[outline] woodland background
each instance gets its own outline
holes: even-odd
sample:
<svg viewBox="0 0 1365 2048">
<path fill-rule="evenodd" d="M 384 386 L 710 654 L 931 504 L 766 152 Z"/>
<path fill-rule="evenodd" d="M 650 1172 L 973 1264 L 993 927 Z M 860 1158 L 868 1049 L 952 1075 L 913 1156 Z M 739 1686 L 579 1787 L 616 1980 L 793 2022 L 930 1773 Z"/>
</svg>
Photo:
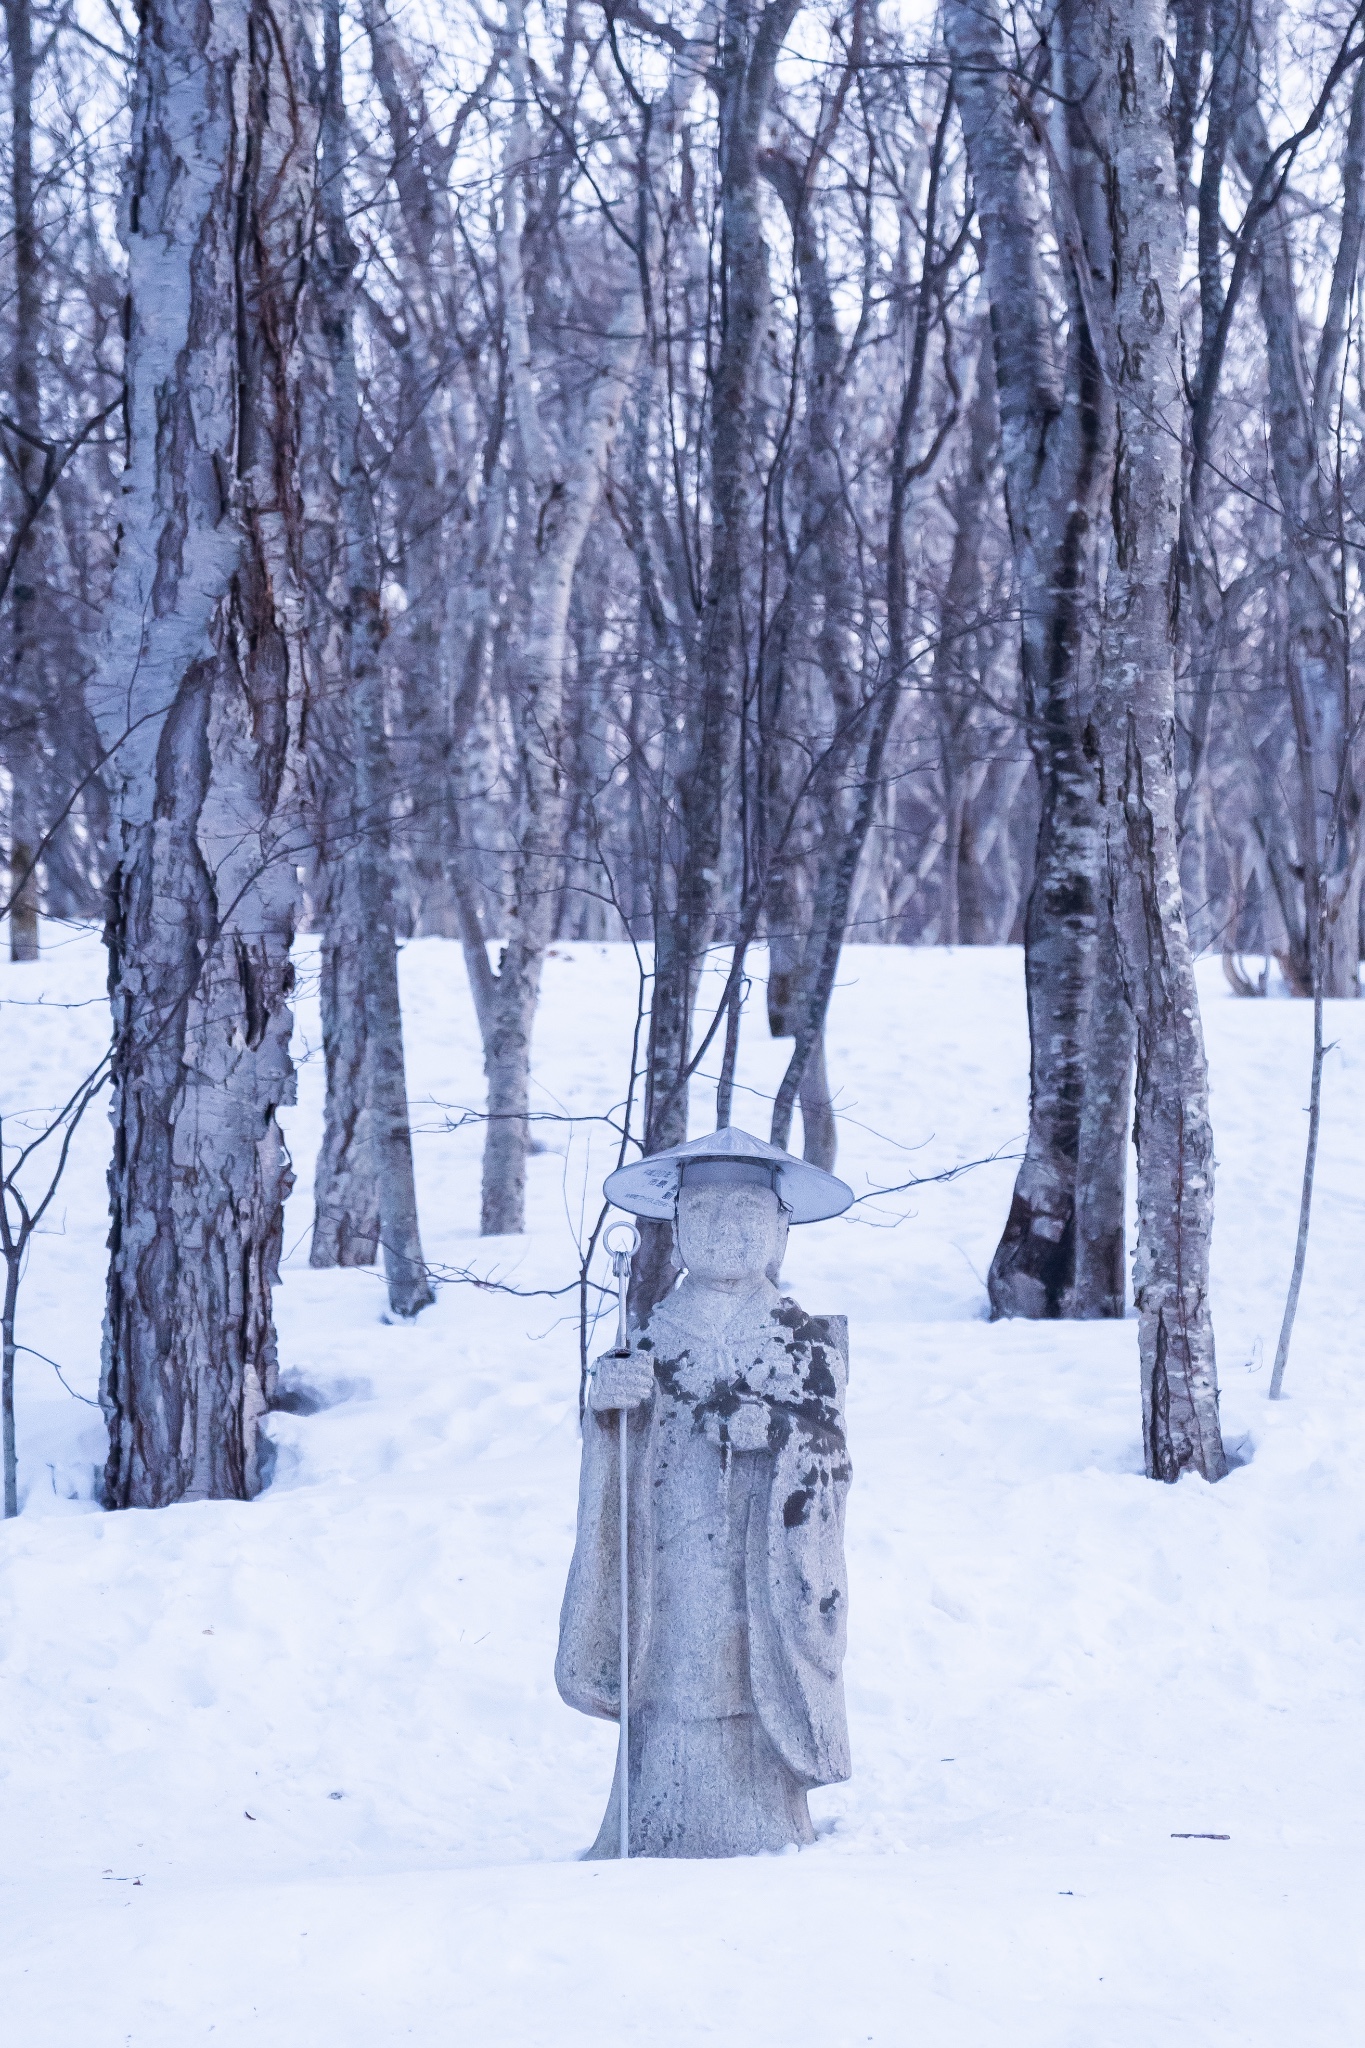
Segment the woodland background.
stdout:
<svg viewBox="0 0 1365 2048">
<path fill-rule="evenodd" d="M 412 1169 L 396 959 L 402 940 L 439 934 L 462 944 L 488 1074 L 480 1226 L 491 1237 L 524 1230 L 533 1034 L 545 953 L 559 940 L 630 941 L 641 961 L 635 1048 L 614 1117 L 623 1150 L 686 1137 L 694 1073 L 718 1054 L 717 1122 L 728 1121 L 741 1030 L 791 1041 L 770 1135 L 833 1164 L 838 1136 L 824 1025 L 843 943 L 1025 945 L 1033 1060 L 1029 1140 L 989 1280 L 996 1315 L 1113 1317 L 1127 1306 L 1124 1158 L 1135 1115 L 1143 1421 L 1150 1475 L 1224 1474 L 1207 1284 L 1214 1170 L 1193 955 L 1218 952 L 1237 994 L 1311 997 L 1321 1001 L 1358 994 L 1364 864 L 1355 645 L 1361 610 L 1361 242 L 1365 219 L 1365 8 L 1206 0 L 911 7 L 730 0 L 657 14 L 627 3 L 425 11 L 297 0 L 49 6 L 6 0 L 9 108 L 4 164 L 0 793 L 12 959 L 33 957 L 42 920 L 105 924 L 114 1020 L 110 1054 L 5 1152 L 6 1384 L 11 1387 L 21 1258 L 74 1119 L 113 1089 L 112 1234 L 103 1385 L 110 1507 L 257 1492 L 260 1419 L 279 1396 L 271 1297 L 290 1170 L 275 1115 L 290 1099 L 291 942 L 318 934 L 328 1090 L 310 1255 L 317 1266 L 384 1263 L 396 1315 L 430 1301 Z M 669 1283 L 665 1240 L 650 1234 L 635 1269 L 637 1313 Z M 767 948 L 766 1016 L 748 1004 L 750 949 Z M 720 959 L 723 987 L 699 1004 L 703 965 Z"/>
</svg>

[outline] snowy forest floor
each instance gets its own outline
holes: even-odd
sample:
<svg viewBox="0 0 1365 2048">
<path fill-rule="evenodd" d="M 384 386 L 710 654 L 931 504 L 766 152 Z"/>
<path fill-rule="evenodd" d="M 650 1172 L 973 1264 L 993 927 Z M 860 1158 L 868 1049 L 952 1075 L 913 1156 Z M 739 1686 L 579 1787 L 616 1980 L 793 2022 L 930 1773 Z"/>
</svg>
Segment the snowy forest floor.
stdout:
<svg viewBox="0 0 1365 2048">
<path fill-rule="evenodd" d="M 23 2048 L 185 2048 L 194 2041 L 328 2048 L 421 2044 L 819 2043 L 821 2048 L 1156 2048 L 1176 2027 L 1190 2048 L 1347 2048 L 1365 2006 L 1362 1599 L 1365 1595 L 1365 1006 L 1331 1005 L 1319 1199 L 1286 1402 L 1265 1399 L 1293 1243 L 1312 1024 L 1306 1004 L 1233 1001 L 1215 964 L 1201 967 L 1219 1159 L 1214 1293 L 1226 1434 L 1241 1463 L 1222 1486 L 1142 1478 L 1135 1325 L 990 1325 L 982 1283 L 1015 1173 L 1009 1156 L 946 1183 L 861 1200 L 844 1220 L 793 1234 L 785 1279 L 807 1309 L 851 1315 L 851 1784 L 813 1795 L 814 1848 L 736 1863 L 583 1864 L 613 1773 L 614 1732 L 561 1706 L 550 1673 L 576 1499 L 576 1299 L 448 1286 L 414 1328 L 388 1327 L 374 1274 L 311 1272 L 306 1253 L 323 1090 L 313 948 L 300 945 L 299 1106 L 286 1119 L 297 1172 L 277 1307 L 284 1384 L 322 1405 L 273 1417 L 275 1478 L 259 1501 L 103 1516 L 91 1500 L 103 1426 L 30 1355 L 18 1373 L 21 1519 L 0 1529 L 0 2011 Z M 612 1142 L 595 1118 L 621 1101 L 636 998 L 628 948 L 561 945 L 549 958 L 537 1043 L 537 1096 L 542 1122 L 525 1240 L 477 1237 L 479 1127 L 447 1128 L 483 1102 L 478 1040 L 458 946 L 422 940 L 401 961 L 428 1258 L 531 1290 L 568 1286 Z M 1019 952 L 854 949 L 845 957 L 829 1035 L 844 1173 L 860 1194 L 1018 1147 L 1026 1122 L 1027 1046 Z M 108 1124 L 95 1107 L 24 1285 L 20 1331 L 88 1398 L 98 1382 Z M 40 967 L 0 968 L 6 1112 L 53 1103 L 102 1048 L 107 1019 L 98 939 L 49 929 Z M 735 1119 L 763 1135 L 787 1047 L 770 1042 L 757 986 L 747 1015 Z M 698 1086 L 693 1130 L 709 1127 L 712 1090 Z"/>
</svg>

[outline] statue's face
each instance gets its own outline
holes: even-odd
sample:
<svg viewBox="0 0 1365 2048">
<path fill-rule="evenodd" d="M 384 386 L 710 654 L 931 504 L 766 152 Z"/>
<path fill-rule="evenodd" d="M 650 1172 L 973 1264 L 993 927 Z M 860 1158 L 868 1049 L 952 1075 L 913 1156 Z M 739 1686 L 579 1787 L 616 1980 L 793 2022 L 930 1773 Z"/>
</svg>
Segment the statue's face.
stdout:
<svg viewBox="0 0 1365 2048">
<path fill-rule="evenodd" d="M 760 1281 L 770 1269 L 777 1271 L 785 1245 L 788 1221 L 774 1191 L 763 1186 L 720 1186 L 683 1187 L 677 1209 L 678 1252 L 687 1271 L 701 1281 Z"/>
</svg>

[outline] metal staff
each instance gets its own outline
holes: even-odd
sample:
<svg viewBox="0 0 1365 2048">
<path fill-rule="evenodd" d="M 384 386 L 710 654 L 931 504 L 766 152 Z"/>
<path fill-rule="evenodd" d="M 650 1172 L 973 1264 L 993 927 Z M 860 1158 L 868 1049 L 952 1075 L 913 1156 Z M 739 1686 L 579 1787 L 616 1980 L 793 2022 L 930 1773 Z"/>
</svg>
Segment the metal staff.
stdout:
<svg viewBox="0 0 1365 2048">
<path fill-rule="evenodd" d="M 628 1410 L 623 1405 L 618 1411 L 619 1449 L 620 1669 L 620 1707 L 618 1761 L 619 1803 L 619 1857 L 629 1859 L 629 1585 L 628 1562 Z M 603 1244 L 610 1256 L 618 1290 L 618 1327 L 613 1356 L 627 1357 L 630 1349 L 627 1332 L 627 1293 L 632 1258 L 641 1241 L 639 1231 L 631 1224 L 617 1220 L 604 1233 Z"/>
</svg>

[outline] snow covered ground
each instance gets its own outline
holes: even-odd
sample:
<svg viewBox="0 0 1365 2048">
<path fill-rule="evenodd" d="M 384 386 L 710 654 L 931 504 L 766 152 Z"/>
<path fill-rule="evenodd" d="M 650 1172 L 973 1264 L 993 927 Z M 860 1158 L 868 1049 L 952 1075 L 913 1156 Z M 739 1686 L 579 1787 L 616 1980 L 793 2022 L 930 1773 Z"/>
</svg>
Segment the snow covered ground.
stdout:
<svg viewBox="0 0 1365 2048">
<path fill-rule="evenodd" d="M 1153 2048 L 1176 2034 L 1192 2048 L 1348 2048 L 1364 2011 L 1365 1460 L 1365 1006 L 1333 1005 L 1318 1213 L 1285 1403 L 1265 1396 L 1293 1239 L 1311 1027 L 1305 1005 L 1232 1001 L 1214 965 L 1203 976 L 1219 1156 L 1215 1297 L 1226 1431 L 1244 1461 L 1219 1488 L 1142 1479 L 1134 1325 L 989 1325 L 982 1280 L 1009 1198 L 1009 1159 L 793 1235 L 787 1282 L 808 1308 L 852 1318 L 849 1698 L 855 1778 L 811 1800 L 822 1838 L 810 1851 L 724 1864 L 582 1865 L 613 1771 L 613 1733 L 561 1706 L 550 1673 L 575 1502 L 577 1349 L 572 1296 L 495 1294 L 452 1283 L 414 1329 L 386 1326 L 375 1276 L 310 1272 L 305 1261 L 323 1076 L 304 945 L 300 1104 L 287 1121 L 298 1173 L 277 1307 L 284 1378 L 314 1410 L 275 1416 L 275 1481 L 259 1501 L 102 1516 L 90 1499 L 103 1428 L 32 1356 L 19 1373 L 22 1517 L 0 1529 L 0 2003 L 5 2039 L 32 2048 L 184 2048 L 198 2040 L 289 2048 L 813 2042 L 827 2048 Z M 1027 1050 L 1018 952 L 862 949 L 846 956 L 830 1030 L 844 1172 L 859 1193 L 1015 1149 L 1026 1121 Z M 477 1238 L 478 1128 L 447 1129 L 483 1098 L 476 1032 L 457 946 L 423 940 L 402 957 L 424 1229 L 432 1262 L 550 1291 L 574 1278 L 574 1238 L 610 1159 L 601 1124 L 545 1122 L 524 1241 Z M 50 1103 L 104 1041 L 103 960 L 93 935 L 52 932 L 40 967 L 0 968 L 0 1109 Z M 589 1120 L 619 1101 L 634 1009 L 634 962 L 624 947 L 560 946 L 549 960 L 537 1049 L 540 1106 Z M 95 1109 L 24 1287 L 21 1335 L 94 1395 L 103 1283 L 105 1121 Z M 757 994 L 746 1026 L 736 1118 L 761 1132 L 786 1049 L 769 1043 Z"/>
</svg>

